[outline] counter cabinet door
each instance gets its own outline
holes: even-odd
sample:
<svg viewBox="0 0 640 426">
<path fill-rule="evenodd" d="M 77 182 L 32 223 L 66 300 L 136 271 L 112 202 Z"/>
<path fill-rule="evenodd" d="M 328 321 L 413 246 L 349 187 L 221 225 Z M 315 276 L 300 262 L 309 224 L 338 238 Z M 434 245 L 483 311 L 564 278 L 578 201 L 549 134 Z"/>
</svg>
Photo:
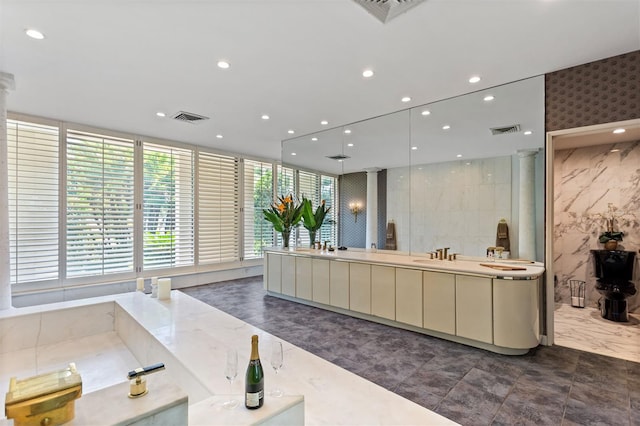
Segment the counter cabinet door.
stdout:
<svg viewBox="0 0 640 426">
<path fill-rule="evenodd" d="M 531 280 L 513 280 L 493 279 L 494 322 L 494 344 L 500 346 L 511 348 L 524 349 L 532 348 L 538 345 L 540 339 L 539 306 L 539 279 Z"/>
<path fill-rule="evenodd" d="M 281 293 L 287 295 L 295 297 L 296 295 L 296 257 L 287 255 L 282 257 L 282 271 L 281 286 L 282 288 Z"/>
<path fill-rule="evenodd" d="M 396 268 L 396 321 L 416 326 L 422 328 L 423 326 L 423 307 L 422 284 L 422 271 L 418 270 L 401 268 Z"/>
<path fill-rule="evenodd" d="M 483 277 L 456 275 L 456 335 L 478 341 L 493 344 L 493 314 L 492 279 Z"/>
<path fill-rule="evenodd" d="M 312 261 L 312 300 L 319 303 L 330 305 L 330 261 L 325 259 L 318 259 L 314 258 Z"/>
<path fill-rule="evenodd" d="M 266 258 L 267 268 L 266 281 L 265 286 L 267 290 L 272 292 L 281 293 L 281 287 L 282 267 L 281 260 L 283 256 L 276 254 L 271 253 L 267 253 Z"/>
<path fill-rule="evenodd" d="M 337 261 L 332 260 L 330 263 L 330 305 L 345 309 L 349 309 L 349 262 Z"/>
<path fill-rule="evenodd" d="M 395 308 L 396 310 L 396 298 L 395 267 L 372 265 L 371 268 L 371 313 L 376 316 L 392 320 L 396 320 Z"/>
<path fill-rule="evenodd" d="M 295 279 L 296 287 L 296 297 L 307 300 L 312 300 L 312 259 L 309 257 L 296 256 L 296 281 Z"/>
<path fill-rule="evenodd" d="M 350 310 L 367 314 L 371 314 L 371 265 L 360 263 L 349 263 L 349 269 L 350 277 L 349 282 L 350 296 L 349 298 Z"/>
<path fill-rule="evenodd" d="M 424 315 L 424 328 L 449 334 L 456 335 L 456 280 L 455 275 L 448 273 L 433 272 L 425 271 L 423 275 Z"/>
</svg>

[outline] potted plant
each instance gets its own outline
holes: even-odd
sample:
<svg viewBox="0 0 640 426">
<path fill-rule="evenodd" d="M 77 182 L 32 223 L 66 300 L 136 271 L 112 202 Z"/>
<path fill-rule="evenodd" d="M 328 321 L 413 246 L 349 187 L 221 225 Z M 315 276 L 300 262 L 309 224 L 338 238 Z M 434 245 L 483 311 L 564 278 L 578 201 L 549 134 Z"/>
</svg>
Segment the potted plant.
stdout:
<svg viewBox="0 0 640 426">
<path fill-rule="evenodd" d="M 274 229 L 282 234 L 283 244 L 283 248 L 288 248 L 291 230 L 300 222 L 302 214 L 302 203 L 296 204 L 292 194 L 278 197 L 276 202 L 268 209 L 263 209 L 263 214 L 266 220 L 272 223 Z"/>
<path fill-rule="evenodd" d="M 319 206 L 313 211 L 311 200 L 303 197 L 302 204 L 302 223 L 309 234 L 310 244 L 312 248 L 316 238 L 316 233 L 321 227 L 330 208 L 325 206 L 325 200 L 322 200 Z"/>
<path fill-rule="evenodd" d="M 605 250 L 616 250 L 618 242 L 623 240 L 623 232 L 617 231 L 613 232 L 613 219 L 609 219 L 607 221 L 608 227 L 607 225 L 608 230 L 599 235 L 599 242 L 604 244 Z"/>
</svg>

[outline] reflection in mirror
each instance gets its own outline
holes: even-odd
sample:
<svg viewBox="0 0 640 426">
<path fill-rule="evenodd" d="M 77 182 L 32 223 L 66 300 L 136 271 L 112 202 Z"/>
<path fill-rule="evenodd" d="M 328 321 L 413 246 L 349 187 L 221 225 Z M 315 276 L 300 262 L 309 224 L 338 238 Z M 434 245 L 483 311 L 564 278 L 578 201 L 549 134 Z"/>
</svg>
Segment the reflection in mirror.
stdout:
<svg viewBox="0 0 640 426">
<path fill-rule="evenodd" d="M 441 247 L 450 247 L 452 251 L 474 256 L 484 256 L 487 247 L 496 245 L 497 223 L 503 218 L 509 226 L 512 255 L 517 255 L 521 193 L 521 157 L 531 158 L 535 163 L 535 193 L 526 197 L 542 200 L 544 155 L 518 156 L 521 151 L 539 152 L 544 145 L 544 76 L 539 76 L 371 119 L 283 142 L 282 162 L 297 168 L 339 175 L 339 245 L 369 248 L 367 241 L 377 241 L 376 247 L 418 254 Z M 373 176 L 377 176 L 376 215 L 370 212 Z M 376 229 L 377 237 L 371 240 L 367 220 L 377 215 Z M 349 209 L 349 203 L 361 202 L 363 206 L 356 219 Z M 535 224 L 541 224 L 543 208 L 541 203 L 535 207 Z M 539 226 L 534 235 L 541 247 L 543 230 Z M 386 241 L 389 228 L 394 238 Z M 342 155 L 341 161 L 327 157 Z M 373 168 L 381 171 L 366 173 Z"/>
</svg>

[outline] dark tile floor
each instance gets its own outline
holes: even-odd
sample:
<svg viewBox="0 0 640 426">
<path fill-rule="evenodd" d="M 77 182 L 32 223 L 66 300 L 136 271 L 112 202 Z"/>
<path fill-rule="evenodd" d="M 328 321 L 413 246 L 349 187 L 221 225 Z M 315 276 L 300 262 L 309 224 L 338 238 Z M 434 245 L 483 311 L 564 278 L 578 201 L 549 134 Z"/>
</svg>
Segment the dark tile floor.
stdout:
<svg viewBox="0 0 640 426">
<path fill-rule="evenodd" d="M 262 276 L 183 289 L 188 294 L 386 388 L 463 425 L 640 425 L 640 364 L 556 346 L 540 346 L 524 356 L 505 356 L 415 333 L 268 296 L 262 286 Z"/>
</svg>

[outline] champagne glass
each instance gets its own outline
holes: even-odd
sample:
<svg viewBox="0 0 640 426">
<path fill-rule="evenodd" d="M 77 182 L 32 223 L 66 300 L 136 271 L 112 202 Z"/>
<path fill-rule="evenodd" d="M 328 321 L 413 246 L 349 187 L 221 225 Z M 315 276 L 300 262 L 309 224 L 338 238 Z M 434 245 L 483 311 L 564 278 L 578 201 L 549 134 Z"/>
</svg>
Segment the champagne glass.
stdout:
<svg viewBox="0 0 640 426">
<path fill-rule="evenodd" d="M 223 406 L 228 409 L 233 409 L 239 404 L 238 400 L 233 399 L 233 382 L 237 376 L 238 370 L 238 358 L 236 349 L 227 349 L 226 356 L 225 375 L 230 384 L 230 394 L 229 399 L 223 403 Z"/>
<path fill-rule="evenodd" d="M 271 349 L 271 353 L 270 362 L 277 376 L 278 371 L 283 365 L 283 347 L 281 341 L 277 341 L 272 343 Z M 271 392 L 271 396 L 276 397 L 280 397 L 284 394 L 282 390 L 276 386 Z"/>
</svg>

